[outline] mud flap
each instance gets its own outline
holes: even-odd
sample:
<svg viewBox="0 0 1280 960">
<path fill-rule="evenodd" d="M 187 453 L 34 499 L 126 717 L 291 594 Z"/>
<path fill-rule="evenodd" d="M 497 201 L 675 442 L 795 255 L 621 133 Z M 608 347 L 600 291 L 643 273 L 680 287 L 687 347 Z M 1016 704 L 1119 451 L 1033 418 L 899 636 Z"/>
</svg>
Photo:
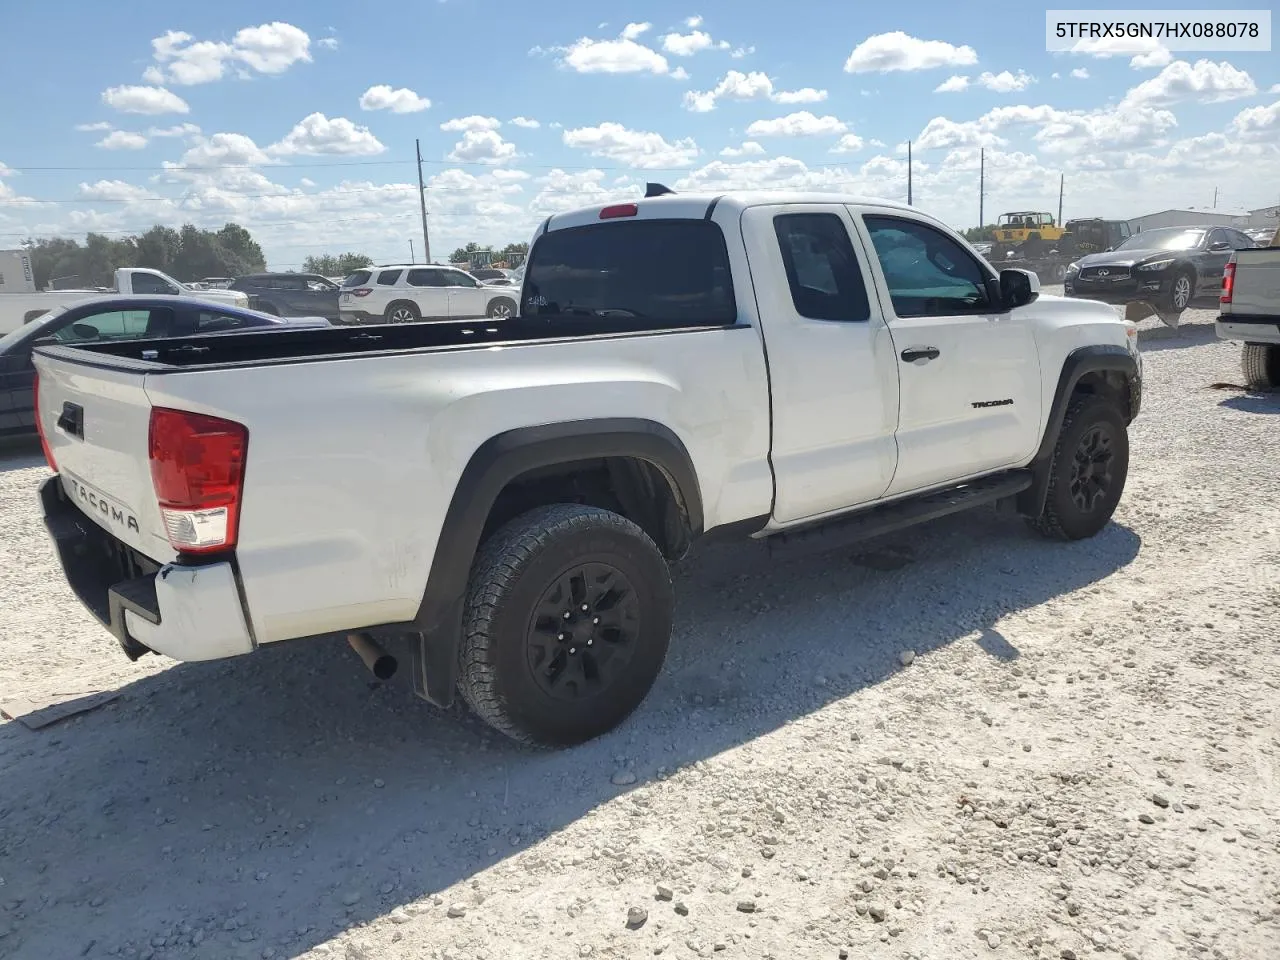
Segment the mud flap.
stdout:
<svg viewBox="0 0 1280 960">
<path fill-rule="evenodd" d="M 1179 325 L 1181 313 L 1165 310 L 1148 301 L 1133 301 L 1125 305 L 1125 320 L 1130 323 L 1136 323 L 1153 316 L 1158 317 L 1166 326 L 1176 329 Z"/>
</svg>

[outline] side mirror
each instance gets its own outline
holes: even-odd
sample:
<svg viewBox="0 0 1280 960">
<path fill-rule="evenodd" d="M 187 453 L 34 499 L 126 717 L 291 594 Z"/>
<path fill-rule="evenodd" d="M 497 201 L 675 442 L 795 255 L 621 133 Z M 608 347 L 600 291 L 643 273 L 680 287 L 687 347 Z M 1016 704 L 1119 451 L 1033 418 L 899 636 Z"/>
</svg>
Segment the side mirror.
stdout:
<svg viewBox="0 0 1280 960">
<path fill-rule="evenodd" d="M 1001 298 L 1006 309 L 1012 309 L 1032 303 L 1040 294 L 1040 285 L 1038 277 L 1034 272 L 1015 268 L 1010 268 L 1000 271 L 999 280 Z"/>
<path fill-rule="evenodd" d="M 1231 249 L 1230 243 L 1225 241 L 1219 241 L 1210 245 L 1209 250 L 1212 252 L 1224 252 Z"/>
<path fill-rule="evenodd" d="M 1115 248 L 1112 246 L 1107 246 L 1103 252 L 1112 252 Z"/>
<path fill-rule="evenodd" d="M 98 338 L 100 334 L 98 328 L 90 324 L 84 323 L 76 323 L 72 325 L 72 331 L 79 339 L 93 339 Z"/>
</svg>

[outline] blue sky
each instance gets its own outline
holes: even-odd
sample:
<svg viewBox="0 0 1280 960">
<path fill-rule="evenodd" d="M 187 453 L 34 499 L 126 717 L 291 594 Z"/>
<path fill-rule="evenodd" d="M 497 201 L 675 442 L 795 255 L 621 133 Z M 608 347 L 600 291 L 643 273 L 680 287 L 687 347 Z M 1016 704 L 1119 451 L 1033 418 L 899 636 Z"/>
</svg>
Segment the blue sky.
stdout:
<svg viewBox="0 0 1280 960">
<path fill-rule="evenodd" d="M 1274 53 L 1171 52 L 1155 47 L 1046 54 L 1043 8 L 927 2 L 887 5 L 644 2 L 603 9 L 572 0 L 548 4 L 423 0 L 361 11 L 331 2 L 175 5 L 133 0 L 127 8 L 65 3 L 11 5 L 5 16 L 8 47 L 0 66 L 9 108 L 0 117 L 0 249 L 31 235 L 123 234 L 156 223 L 245 223 L 261 241 L 274 267 L 294 267 L 309 253 L 361 250 L 381 260 L 407 256 L 409 239 L 419 240 L 413 138 L 421 138 L 435 259 L 462 242 L 523 240 L 546 213 L 635 193 L 647 178 L 685 190 L 756 188 L 839 190 L 905 199 L 905 140 L 915 141 L 915 202 L 961 228 L 978 222 L 978 148 L 987 148 L 987 220 L 1005 209 L 1056 209 L 1058 175 L 1067 177 L 1067 216 L 1131 216 L 1170 206 L 1209 205 L 1217 187 L 1220 208 L 1260 207 L 1280 198 L 1280 60 Z"/>
</svg>

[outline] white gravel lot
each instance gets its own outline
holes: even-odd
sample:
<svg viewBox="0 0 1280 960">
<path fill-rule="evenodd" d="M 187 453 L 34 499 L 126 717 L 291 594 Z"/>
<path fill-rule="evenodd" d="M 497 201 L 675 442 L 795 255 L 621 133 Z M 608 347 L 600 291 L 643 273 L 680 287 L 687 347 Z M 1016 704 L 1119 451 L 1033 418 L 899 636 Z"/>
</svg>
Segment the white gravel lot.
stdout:
<svg viewBox="0 0 1280 960">
<path fill-rule="evenodd" d="M 677 631 L 666 670 L 645 706 L 615 734 L 566 753 L 519 749 L 458 710 L 444 714 L 412 698 L 400 680 L 378 685 L 340 641 L 286 645 L 228 662 L 180 665 L 153 656 L 131 665 L 67 591 L 43 533 L 32 491 L 45 472 L 38 450 L 1 454 L 0 696 L 118 688 L 114 704 L 37 732 L 0 721 L 0 956 L 18 958 L 508 958 L 631 957 L 818 958 L 1260 958 L 1280 956 L 1280 699 L 1280 399 L 1210 386 L 1239 382 L 1238 349 L 1197 325 L 1146 343 L 1146 404 L 1133 429 L 1132 474 L 1116 522 L 1093 541 L 1054 545 L 989 512 L 958 517 L 846 553 L 775 565 L 750 545 L 719 548 L 680 571 Z"/>
</svg>

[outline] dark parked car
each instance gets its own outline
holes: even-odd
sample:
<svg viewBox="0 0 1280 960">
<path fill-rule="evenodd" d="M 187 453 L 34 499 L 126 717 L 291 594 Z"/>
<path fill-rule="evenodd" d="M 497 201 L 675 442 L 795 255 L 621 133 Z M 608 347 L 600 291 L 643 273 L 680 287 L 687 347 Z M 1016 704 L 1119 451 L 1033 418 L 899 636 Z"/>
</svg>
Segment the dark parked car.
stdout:
<svg viewBox="0 0 1280 960">
<path fill-rule="evenodd" d="M 1234 250 L 1254 248 L 1255 244 L 1244 232 L 1228 227 L 1195 226 L 1152 229 L 1133 235 L 1112 250 L 1085 256 L 1068 267 L 1064 287 L 1066 296 L 1099 300 L 1119 304 L 1145 300 L 1178 314 L 1196 297 L 1217 296 L 1221 290 L 1224 268 Z"/>
<path fill-rule="evenodd" d="M 266 273 L 238 277 L 229 288 L 246 293 L 250 298 L 249 306 L 253 309 L 283 317 L 304 316 L 322 316 L 334 322 L 340 321 L 338 302 L 339 287 L 327 278 L 318 275 L 283 273 Z"/>
<path fill-rule="evenodd" d="M 285 318 L 188 297 L 168 296 L 116 296 L 82 300 L 50 311 L 0 339 L 0 438 L 35 434 L 33 391 L 35 371 L 32 361 L 32 348 L 36 342 L 50 340 L 71 344 L 88 341 L 172 337 L 231 332 L 268 327 L 290 328 L 331 325 L 324 317 Z"/>
<path fill-rule="evenodd" d="M 486 285 L 493 285 L 508 286 L 513 285 L 512 271 L 496 268 L 482 268 L 470 271 L 470 275 Z"/>
</svg>

